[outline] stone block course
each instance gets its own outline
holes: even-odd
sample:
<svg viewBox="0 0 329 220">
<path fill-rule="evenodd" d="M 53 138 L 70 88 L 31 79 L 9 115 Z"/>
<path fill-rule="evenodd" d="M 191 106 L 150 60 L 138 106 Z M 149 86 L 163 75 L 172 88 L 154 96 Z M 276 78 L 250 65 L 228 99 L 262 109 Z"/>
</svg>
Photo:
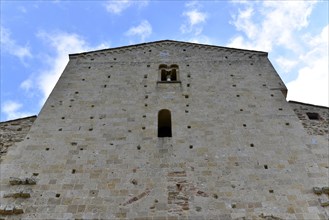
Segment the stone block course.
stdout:
<svg viewBox="0 0 329 220">
<path fill-rule="evenodd" d="M 324 154 L 325 142 L 322 135 L 312 136 L 307 132 L 282 93 L 286 88 L 267 58 L 267 53 L 169 41 L 152 43 L 72 55 L 64 72 L 28 134 L 29 139 L 20 143 L 6 155 L 3 162 L 1 184 L 8 184 L 9 178 L 18 171 L 20 177 L 27 173 L 38 173 L 37 182 L 29 199 L 23 203 L 24 216 L 48 219 L 56 218 L 149 219 L 300 219 L 308 217 L 319 219 L 329 214 L 317 200 L 319 196 L 327 196 L 327 194 L 317 195 L 312 192 L 313 187 L 327 187 L 328 165 L 324 157 L 319 159 L 318 155 Z M 180 83 L 159 83 L 159 64 L 178 64 Z M 172 137 L 158 138 L 158 114 L 161 109 L 168 109 L 171 113 Z"/>
</svg>

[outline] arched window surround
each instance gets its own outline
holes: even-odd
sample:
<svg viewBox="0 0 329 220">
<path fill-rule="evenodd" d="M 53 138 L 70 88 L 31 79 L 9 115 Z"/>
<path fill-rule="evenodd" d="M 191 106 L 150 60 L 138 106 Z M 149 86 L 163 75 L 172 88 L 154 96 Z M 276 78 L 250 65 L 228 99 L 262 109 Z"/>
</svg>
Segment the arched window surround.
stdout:
<svg viewBox="0 0 329 220">
<path fill-rule="evenodd" d="M 166 64 L 161 64 L 159 65 L 158 78 L 158 82 L 161 83 L 180 83 L 179 72 L 179 68 L 177 64 L 168 65 Z"/>
</svg>

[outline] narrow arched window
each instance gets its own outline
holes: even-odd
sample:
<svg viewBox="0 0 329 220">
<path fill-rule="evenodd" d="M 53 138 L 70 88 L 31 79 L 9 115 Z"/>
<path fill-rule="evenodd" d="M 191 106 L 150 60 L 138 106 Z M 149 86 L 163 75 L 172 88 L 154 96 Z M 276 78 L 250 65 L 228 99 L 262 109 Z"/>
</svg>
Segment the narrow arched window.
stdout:
<svg viewBox="0 0 329 220">
<path fill-rule="evenodd" d="M 171 113 L 170 111 L 166 109 L 163 109 L 159 111 L 158 116 L 158 137 L 172 137 L 171 119 Z"/>
</svg>

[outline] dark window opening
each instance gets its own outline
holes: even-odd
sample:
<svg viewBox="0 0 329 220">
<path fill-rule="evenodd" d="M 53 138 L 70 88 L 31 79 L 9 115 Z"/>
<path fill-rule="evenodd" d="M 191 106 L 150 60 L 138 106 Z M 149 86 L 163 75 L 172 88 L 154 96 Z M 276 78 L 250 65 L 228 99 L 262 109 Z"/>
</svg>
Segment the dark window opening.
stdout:
<svg viewBox="0 0 329 220">
<path fill-rule="evenodd" d="M 163 109 L 159 111 L 158 116 L 158 137 L 172 137 L 171 120 L 171 115 L 170 111 L 166 109 Z"/>
<path fill-rule="evenodd" d="M 312 120 L 320 120 L 320 115 L 317 113 L 311 112 L 313 113 L 310 112 L 308 112 L 306 113 L 309 119 Z"/>
</svg>

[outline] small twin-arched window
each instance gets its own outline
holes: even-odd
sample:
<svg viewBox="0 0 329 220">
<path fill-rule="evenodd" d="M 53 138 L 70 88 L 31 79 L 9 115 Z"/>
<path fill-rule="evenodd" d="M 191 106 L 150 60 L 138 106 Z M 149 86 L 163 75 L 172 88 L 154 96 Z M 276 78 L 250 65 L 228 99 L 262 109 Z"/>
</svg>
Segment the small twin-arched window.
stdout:
<svg viewBox="0 0 329 220">
<path fill-rule="evenodd" d="M 165 64 L 161 64 L 160 66 L 159 64 L 159 81 L 164 82 L 175 82 L 179 81 L 179 70 L 178 65 L 174 64 L 173 64 L 169 66 Z"/>
</svg>

